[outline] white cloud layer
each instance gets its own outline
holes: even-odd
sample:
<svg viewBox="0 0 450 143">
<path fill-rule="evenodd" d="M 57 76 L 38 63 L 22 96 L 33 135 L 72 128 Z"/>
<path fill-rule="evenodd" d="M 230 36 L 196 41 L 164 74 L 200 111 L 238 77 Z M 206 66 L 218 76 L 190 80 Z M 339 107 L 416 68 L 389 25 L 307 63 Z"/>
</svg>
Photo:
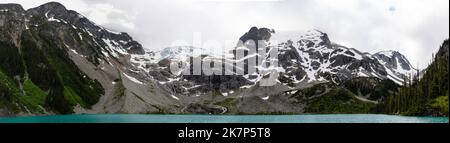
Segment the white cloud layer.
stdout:
<svg viewBox="0 0 450 143">
<path fill-rule="evenodd" d="M 203 40 L 236 40 L 251 27 L 255 26 L 272 28 L 278 31 L 302 31 L 312 29 L 318 29 L 329 34 L 332 41 L 364 51 L 373 53 L 383 50 L 396 50 L 406 55 L 413 65 L 419 64 L 422 69 L 430 62 L 432 53 L 436 52 L 443 40 L 449 37 L 449 0 L 443 0 L 315 0 L 175 0 L 55 0 L 64 4 L 67 8 L 78 11 L 96 23 L 117 31 L 123 31 L 127 32 L 149 49 L 160 49 L 170 45 L 174 40 L 183 40 L 192 41 L 194 32 L 202 33 Z M 2 0 L 2 3 L 20 3 L 26 8 L 35 7 L 50 0 Z"/>
</svg>

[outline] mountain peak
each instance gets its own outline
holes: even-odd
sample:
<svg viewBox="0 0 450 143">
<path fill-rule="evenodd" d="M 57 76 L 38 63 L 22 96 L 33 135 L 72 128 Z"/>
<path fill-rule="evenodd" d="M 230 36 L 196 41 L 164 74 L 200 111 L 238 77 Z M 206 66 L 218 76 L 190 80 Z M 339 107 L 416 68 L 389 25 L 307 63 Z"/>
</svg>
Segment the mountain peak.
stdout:
<svg viewBox="0 0 450 143">
<path fill-rule="evenodd" d="M 302 32 L 301 31 L 301 36 L 306 37 L 318 37 L 327 36 L 327 35 L 326 33 L 316 29 L 311 29 L 313 30 L 309 30 Z"/>
<path fill-rule="evenodd" d="M 318 30 L 314 29 L 315 30 L 311 30 L 307 31 L 301 35 L 300 36 L 300 40 L 299 42 L 300 44 L 310 48 L 323 48 L 321 47 L 331 48 L 332 46 L 331 42 L 327 34 Z"/>
<path fill-rule="evenodd" d="M 273 33 L 275 33 L 275 30 L 271 29 L 265 28 L 252 27 L 249 31 L 240 38 L 241 41 L 245 42 L 249 40 L 259 41 L 260 40 L 270 40 L 270 37 L 271 39 Z"/>
<path fill-rule="evenodd" d="M 133 40 L 129 34 L 122 32 L 115 32 L 96 24 L 87 18 L 75 11 L 66 9 L 66 7 L 60 3 L 56 2 L 50 2 L 37 7 L 27 10 L 27 14 L 34 16 L 46 18 L 46 21 L 55 22 L 60 22 L 64 23 L 68 26 L 85 33 L 92 38 L 98 38 L 99 40 L 108 41 L 104 43 L 110 47 L 120 47 L 117 49 L 124 50 L 132 54 L 137 54 L 141 55 L 145 54 L 145 51 L 141 44 Z"/>
<path fill-rule="evenodd" d="M 308 34 L 321 36 L 319 35 L 325 35 L 327 34 L 317 29 L 312 29 L 314 30 L 309 30 L 305 33 Z"/>
<path fill-rule="evenodd" d="M 45 14 L 46 16 L 49 14 L 54 15 L 59 17 L 60 16 L 66 16 L 67 18 L 68 11 L 65 6 L 60 3 L 56 2 L 49 2 L 34 8 L 27 10 L 27 13 L 34 15 L 38 15 Z"/>
<path fill-rule="evenodd" d="M 415 68 L 412 66 L 408 60 L 404 55 L 397 51 L 392 50 L 388 50 L 386 51 L 382 51 L 377 53 L 372 56 L 376 58 L 383 62 L 386 66 L 388 68 L 398 73 L 405 74 L 403 75 L 408 75 L 414 72 L 415 72 Z"/>
<path fill-rule="evenodd" d="M 399 56 L 400 55 L 401 57 L 402 54 L 400 52 L 392 50 L 387 50 L 385 51 L 381 51 L 376 53 L 375 55 L 384 55 L 391 58 L 395 56 Z"/>
<path fill-rule="evenodd" d="M 9 4 L 0 4 L 0 12 L 15 11 L 21 12 L 25 11 L 23 7 L 19 4 L 7 3 Z"/>
<path fill-rule="evenodd" d="M 56 2 L 49 2 L 47 3 L 46 3 L 42 5 L 41 5 L 37 8 L 42 8 L 48 10 L 67 10 L 65 6 L 63 4 Z"/>
</svg>

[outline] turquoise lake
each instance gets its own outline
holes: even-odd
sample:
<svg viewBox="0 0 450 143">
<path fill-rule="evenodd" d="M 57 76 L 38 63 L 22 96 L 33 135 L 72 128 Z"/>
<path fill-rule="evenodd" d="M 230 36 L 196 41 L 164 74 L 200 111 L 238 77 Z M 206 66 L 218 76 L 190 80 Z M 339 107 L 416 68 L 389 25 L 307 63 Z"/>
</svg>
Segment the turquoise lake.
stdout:
<svg viewBox="0 0 450 143">
<path fill-rule="evenodd" d="M 223 115 L 74 115 L 52 116 L 21 117 L 11 118 L 4 118 L 0 117 L 0 123 L 449 123 L 449 117 L 412 117 L 400 116 L 382 115 L 362 114 L 348 115 L 344 115 L 254 115 L 233 116 Z"/>
</svg>

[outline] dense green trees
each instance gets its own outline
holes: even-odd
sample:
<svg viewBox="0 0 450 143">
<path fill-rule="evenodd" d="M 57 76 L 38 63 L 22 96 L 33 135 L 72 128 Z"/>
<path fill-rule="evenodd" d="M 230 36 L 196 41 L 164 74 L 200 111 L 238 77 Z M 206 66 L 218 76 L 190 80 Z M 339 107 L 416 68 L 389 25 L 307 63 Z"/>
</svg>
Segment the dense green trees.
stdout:
<svg viewBox="0 0 450 143">
<path fill-rule="evenodd" d="M 382 80 L 382 79 L 377 78 L 373 77 L 359 77 L 361 78 L 357 78 L 343 82 L 343 86 L 346 88 L 357 95 L 366 97 L 370 100 L 377 101 L 382 101 L 386 99 L 388 95 L 396 92 L 400 86 L 391 80 L 387 79 Z"/>
<path fill-rule="evenodd" d="M 25 69 L 24 68 L 24 64 L 22 60 L 20 55 L 19 50 L 13 43 L 9 42 L 0 41 L 0 67 L 9 67 L 7 68 L 3 68 L 3 72 L 10 77 L 19 76 L 23 76 L 24 74 Z"/>
<path fill-rule="evenodd" d="M 375 106 L 375 104 L 370 102 L 362 101 L 356 98 L 358 96 L 346 89 L 341 87 L 335 87 L 332 89 L 330 91 L 320 96 L 306 101 L 308 105 L 305 110 L 308 113 L 332 114 L 354 114 L 371 113 Z"/>
<path fill-rule="evenodd" d="M 448 53 L 449 49 L 448 44 L 448 40 L 446 40 L 440 49 L 439 53 L 434 57 L 434 61 L 426 70 L 426 72 L 419 81 L 419 75 L 414 75 L 407 84 L 396 93 L 388 98 L 384 103 L 379 105 L 387 113 L 393 114 L 412 115 L 428 115 L 441 116 L 443 115 L 448 116 L 448 112 L 449 108 L 448 104 L 449 84 L 449 78 Z"/>
</svg>

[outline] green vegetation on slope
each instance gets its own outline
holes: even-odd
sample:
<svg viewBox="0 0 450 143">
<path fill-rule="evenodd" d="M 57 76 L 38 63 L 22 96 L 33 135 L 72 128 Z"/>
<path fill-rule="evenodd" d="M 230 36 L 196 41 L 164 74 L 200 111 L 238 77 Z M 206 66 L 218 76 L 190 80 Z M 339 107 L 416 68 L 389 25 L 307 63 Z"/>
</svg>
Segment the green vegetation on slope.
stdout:
<svg viewBox="0 0 450 143">
<path fill-rule="evenodd" d="M 64 40 L 59 37 L 47 32 L 57 33 L 53 28 L 43 29 L 36 31 L 34 29 L 26 30 L 21 33 L 18 47 L 11 43 L 0 41 L 0 73 L 0 108 L 5 108 L 16 113 L 24 113 L 41 114 L 49 111 L 64 114 L 73 113 L 74 106 L 79 105 L 86 108 L 90 108 L 93 104 L 97 103 L 101 95 L 104 94 L 104 90 L 98 81 L 90 79 L 77 67 L 69 57 L 64 46 L 61 45 Z"/>
<path fill-rule="evenodd" d="M 49 109 L 63 114 L 72 112 L 72 107 L 69 106 L 63 95 L 64 91 L 64 87 L 63 83 L 60 78 L 57 71 L 58 69 L 50 64 L 48 55 L 43 50 L 43 45 L 45 42 L 41 40 L 39 36 L 36 35 L 35 31 L 23 31 L 21 38 L 21 48 L 23 59 L 26 65 L 28 78 L 32 80 L 32 82 L 45 91 L 49 91 L 48 95 L 46 99 L 46 105 Z M 54 49 L 58 49 L 58 47 L 53 47 Z"/>
<path fill-rule="evenodd" d="M 449 84 L 449 77 L 448 54 L 449 48 L 448 41 L 447 39 L 441 47 L 439 52 L 436 56 L 433 63 L 426 69 L 426 73 L 419 81 L 417 76 L 412 79 L 406 86 L 400 89 L 400 91 L 389 97 L 384 103 L 379 105 L 382 110 L 386 113 L 392 114 L 411 115 L 421 116 L 425 115 L 442 116 L 448 116 L 448 112 L 449 108 L 448 104 Z"/>
<path fill-rule="evenodd" d="M 371 111 L 375 105 L 376 104 L 368 102 L 362 101 L 360 100 L 355 97 L 356 95 L 344 88 L 338 87 L 334 89 L 332 89 L 327 93 L 319 97 L 311 99 L 310 101 L 307 101 L 308 105 L 305 111 L 308 113 L 313 113 L 334 114 L 346 114 L 367 113 L 371 113 Z"/>
<path fill-rule="evenodd" d="M 69 87 L 65 86 L 67 87 L 64 87 L 64 96 L 66 100 L 67 100 L 69 105 L 73 107 L 73 106 L 77 106 L 78 104 L 82 106 L 83 107 L 87 106 L 86 105 L 82 99 L 78 96 L 74 90 Z"/>
<path fill-rule="evenodd" d="M 363 101 L 355 97 L 358 96 L 349 90 L 342 86 L 336 85 L 329 83 L 321 83 L 323 84 L 318 84 L 308 88 L 298 91 L 293 97 L 306 104 L 305 113 L 324 114 L 349 114 L 372 113 L 375 107 L 376 107 L 374 103 Z"/>
<path fill-rule="evenodd" d="M 239 110 L 237 109 L 236 100 L 237 99 L 232 98 L 229 98 L 222 100 L 215 103 L 213 104 L 216 105 L 227 108 L 227 114 L 239 114 Z"/>
<path fill-rule="evenodd" d="M 343 83 L 344 87 L 359 96 L 369 97 L 367 98 L 370 100 L 377 101 L 381 101 L 386 99 L 388 95 L 390 95 L 396 92 L 397 92 L 400 87 L 399 85 L 392 81 L 387 79 L 382 80 L 374 77 L 364 77 L 360 78 L 357 78 L 347 81 Z"/>
<path fill-rule="evenodd" d="M 45 113 L 45 109 L 43 109 L 45 105 L 45 101 L 47 94 L 38 87 L 30 80 L 26 80 L 23 84 L 23 90 L 20 90 L 17 85 L 15 85 L 13 81 L 2 72 L 0 70 L 0 107 L 6 108 L 14 112 L 35 113 Z"/>
<path fill-rule="evenodd" d="M 449 97 L 447 92 L 447 96 L 441 96 L 437 98 L 432 102 L 431 107 L 436 110 L 440 111 L 445 114 L 448 115 L 449 113 Z"/>
<path fill-rule="evenodd" d="M 16 76 L 23 77 L 25 72 L 24 64 L 21 58 L 20 53 L 18 49 L 13 43 L 9 42 L 0 41 L 0 69 L 2 69 L 4 74 L 9 77 L 14 77 Z"/>
<path fill-rule="evenodd" d="M 46 112 L 44 108 L 45 106 L 45 102 L 48 94 L 34 84 L 31 80 L 26 80 L 23 85 L 23 89 L 24 93 L 23 95 L 17 96 L 17 98 L 19 101 L 19 102 L 23 104 L 27 109 L 28 110 L 33 113 L 44 113 Z"/>
<path fill-rule="evenodd" d="M 18 90 L 15 86 L 13 81 L 7 76 L 3 72 L 0 68 L 0 108 L 6 108 L 13 111 L 19 110 L 11 103 L 13 96 L 17 96 L 18 92 Z"/>
</svg>

